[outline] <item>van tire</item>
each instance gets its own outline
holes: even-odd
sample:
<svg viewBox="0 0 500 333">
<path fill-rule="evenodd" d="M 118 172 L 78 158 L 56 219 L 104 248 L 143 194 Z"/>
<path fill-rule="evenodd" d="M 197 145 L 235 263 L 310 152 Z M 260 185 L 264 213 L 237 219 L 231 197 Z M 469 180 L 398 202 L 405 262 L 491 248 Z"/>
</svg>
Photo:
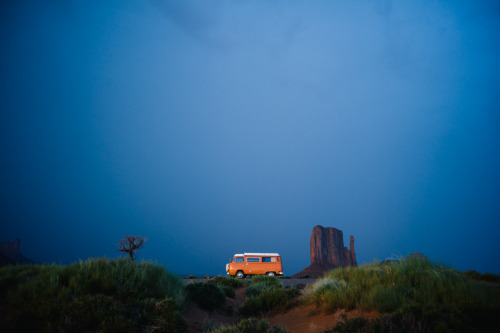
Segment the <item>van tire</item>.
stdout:
<svg viewBox="0 0 500 333">
<path fill-rule="evenodd" d="M 275 276 L 275 272 L 269 272 L 265 274 L 270 277 L 274 277 Z"/>
<path fill-rule="evenodd" d="M 237 277 L 241 279 L 244 279 L 245 277 L 245 275 L 243 271 L 237 271 L 236 274 Z"/>
</svg>

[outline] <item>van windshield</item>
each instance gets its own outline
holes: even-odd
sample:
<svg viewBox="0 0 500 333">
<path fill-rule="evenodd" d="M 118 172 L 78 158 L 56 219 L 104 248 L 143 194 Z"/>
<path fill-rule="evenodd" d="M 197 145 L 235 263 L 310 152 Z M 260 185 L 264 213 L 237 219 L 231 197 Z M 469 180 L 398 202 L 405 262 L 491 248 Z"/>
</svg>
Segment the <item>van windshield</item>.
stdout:
<svg viewBox="0 0 500 333">
<path fill-rule="evenodd" d="M 244 262 L 244 258 L 242 257 L 234 257 L 234 258 L 233 262 L 236 263 L 242 263 Z"/>
</svg>

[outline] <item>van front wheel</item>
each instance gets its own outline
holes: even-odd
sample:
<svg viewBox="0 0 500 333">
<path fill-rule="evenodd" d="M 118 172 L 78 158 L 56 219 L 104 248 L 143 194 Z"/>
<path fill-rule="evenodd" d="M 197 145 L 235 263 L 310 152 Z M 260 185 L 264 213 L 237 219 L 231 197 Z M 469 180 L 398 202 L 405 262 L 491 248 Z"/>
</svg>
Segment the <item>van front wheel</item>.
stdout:
<svg viewBox="0 0 500 333">
<path fill-rule="evenodd" d="M 267 276 L 272 277 L 276 276 L 275 275 L 275 272 L 269 272 L 268 271 Z"/>
<path fill-rule="evenodd" d="M 244 271 L 237 271 L 236 276 L 241 279 L 243 279 L 245 276 L 243 272 Z"/>
</svg>

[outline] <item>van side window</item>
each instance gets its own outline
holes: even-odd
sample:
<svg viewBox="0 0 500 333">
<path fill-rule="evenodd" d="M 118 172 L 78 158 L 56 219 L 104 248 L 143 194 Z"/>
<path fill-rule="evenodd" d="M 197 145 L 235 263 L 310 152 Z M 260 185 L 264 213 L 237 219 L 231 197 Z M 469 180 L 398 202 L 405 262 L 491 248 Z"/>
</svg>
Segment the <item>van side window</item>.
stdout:
<svg viewBox="0 0 500 333">
<path fill-rule="evenodd" d="M 277 262 L 277 258 L 275 257 L 262 257 L 262 261 L 265 262 Z"/>
<path fill-rule="evenodd" d="M 247 257 L 247 262 L 260 262 L 260 258 L 258 257 Z"/>
<path fill-rule="evenodd" d="M 244 262 L 244 258 L 242 257 L 235 257 L 233 261 L 235 263 L 242 263 Z"/>
</svg>

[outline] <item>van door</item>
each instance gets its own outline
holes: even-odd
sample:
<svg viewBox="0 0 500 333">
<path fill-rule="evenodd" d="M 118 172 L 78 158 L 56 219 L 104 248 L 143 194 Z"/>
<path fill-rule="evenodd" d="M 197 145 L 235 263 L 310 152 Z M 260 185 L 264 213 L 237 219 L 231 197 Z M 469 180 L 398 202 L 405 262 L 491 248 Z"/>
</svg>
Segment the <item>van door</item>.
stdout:
<svg viewBox="0 0 500 333">
<path fill-rule="evenodd" d="M 279 264 L 277 261 L 277 257 L 271 256 L 269 257 L 262 257 L 262 261 L 263 263 L 262 267 L 263 269 L 263 273 L 261 274 L 265 274 L 269 272 L 273 272 L 277 274 L 279 274 L 279 270 L 278 266 Z"/>
<path fill-rule="evenodd" d="M 244 271 L 244 267 L 245 263 L 244 261 L 244 257 L 238 256 L 236 257 L 234 257 L 232 262 L 231 265 L 230 273 L 231 275 L 235 275 L 239 270 Z"/>
<path fill-rule="evenodd" d="M 262 258 L 253 256 L 251 257 L 246 257 L 245 260 L 246 261 L 245 265 L 245 274 L 263 274 L 258 272 L 261 270 L 261 259 Z"/>
</svg>

